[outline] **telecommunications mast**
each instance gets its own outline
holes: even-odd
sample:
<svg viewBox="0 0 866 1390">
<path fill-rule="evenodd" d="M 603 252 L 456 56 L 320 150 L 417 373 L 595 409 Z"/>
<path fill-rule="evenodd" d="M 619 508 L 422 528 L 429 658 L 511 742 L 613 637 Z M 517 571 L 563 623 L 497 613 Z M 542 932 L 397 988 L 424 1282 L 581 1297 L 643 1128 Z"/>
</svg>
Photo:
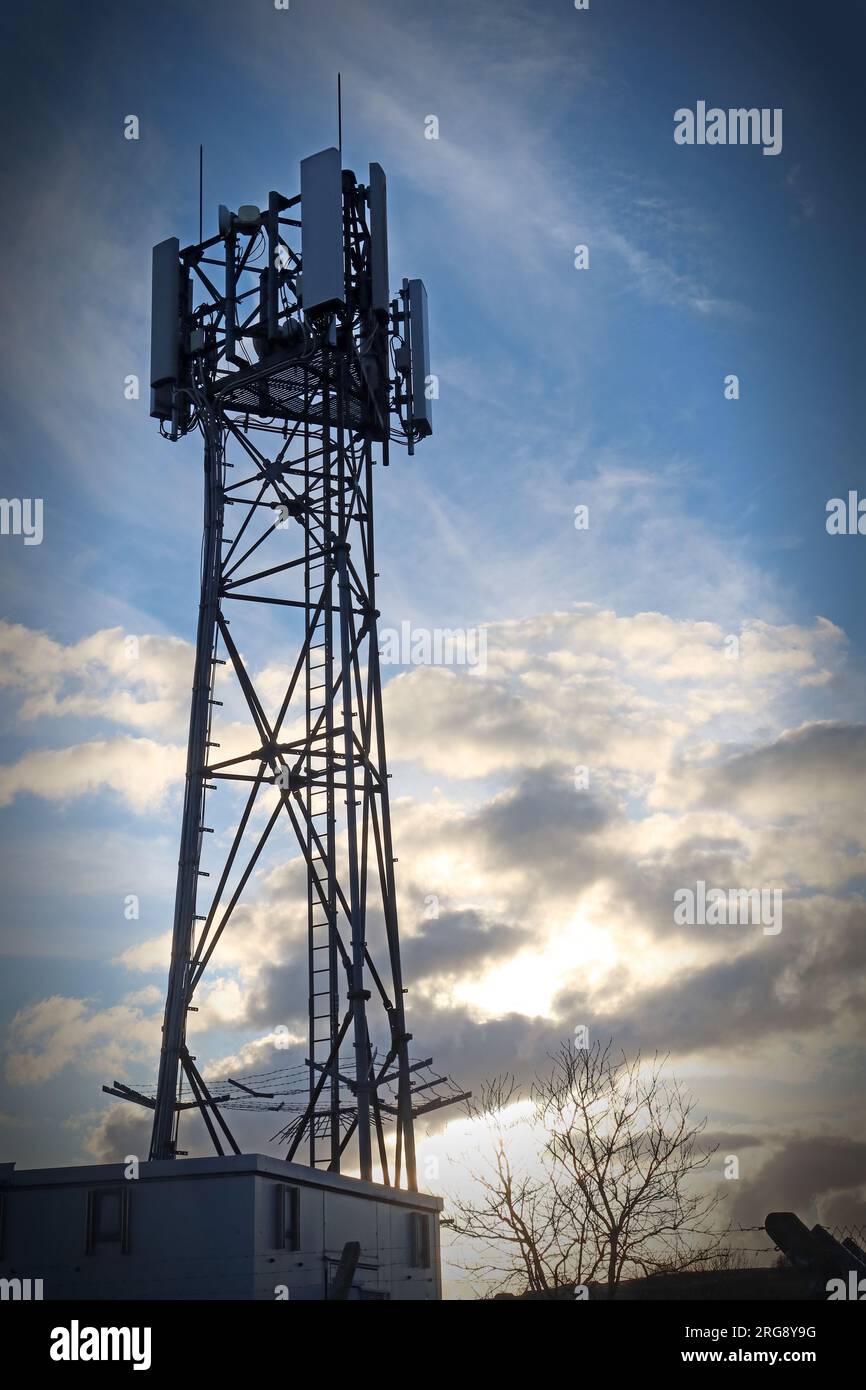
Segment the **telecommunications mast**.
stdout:
<svg viewBox="0 0 866 1390">
<path fill-rule="evenodd" d="M 153 251 L 151 414 L 172 442 L 198 429 L 204 445 L 204 523 L 201 587 L 171 957 L 157 1085 L 148 1093 L 117 1083 L 108 1090 L 154 1110 L 150 1159 L 175 1158 L 182 1111 L 199 1111 L 217 1152 L 240 1152 L 225 1115 L 227 1109 L 291 1110 L 294 1116 L 278 1136 L 292 1157 L 339 1172 L 350 1153 L 362 1178 L 374 1177 L 374 1145 L 382 1182 L 417 1188 L 413 1118 L 458 1098 L 450 1083 L 410 1057 L 401 966 L 378 645 L 373 507 L 373 465 L 386 464 L 392 439 L 413 446 L 432 432 L 426 290 L 421 280 L 404 280 L 396 298 L 390 296 L 385 174 L 374 162 L 363 185 L 332 147 L 301 161 L 299 196 L 270 192 L 266 206 L 219 207 L 219 233 L 184 249 L 171 237 Z M 187 1021 L 216 948 L 251 898 L 250 886 L 266 842 L 281 831 L 305 870 L 308 1042 L 303 1067 L 265 1077 L 208 1084 L 187 1045 Z M 279 626 L 281 687 L 260 680 L 249 657 L 265 622 Z M 243 747 L 220 748 L 219 706 L 240 700 L 250 730 Z M 385 1134 L 392 1121 L 397 1129 L 392 1171 Z M 219 800 L 226 832 L 209 835 Z"/>
</svg>

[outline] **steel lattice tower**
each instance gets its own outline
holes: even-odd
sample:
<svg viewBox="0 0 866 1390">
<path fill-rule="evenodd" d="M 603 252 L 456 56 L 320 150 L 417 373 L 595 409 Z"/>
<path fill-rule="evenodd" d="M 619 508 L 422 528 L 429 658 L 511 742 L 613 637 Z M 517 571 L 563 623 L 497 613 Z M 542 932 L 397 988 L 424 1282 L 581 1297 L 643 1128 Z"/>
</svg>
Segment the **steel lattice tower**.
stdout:
<svg viewBox="0 0 866 1390">
<path fill-rule="evenodd" d="M 372 480 L 394 437 L 413 445 L 431 431 L 425 290 L 421 281 L 406 281 L 393 301 L 389 296 L 385 177 L 377 164 L 363 186 L 332 148 L 302 162 L 300 196 L 269 195 L 267 208 L 220 209 L 220 233 L 182 250 L 174 237 L 153 249 L 152 413 L 171 440 L 198 429 L 204 442 L 204 523 L 201 588 L 171 958 L 157 1086 L 151 1097 L 115 1082 L 116 1092 L 153 1108 L 151 1159 L 175 1157 L 181 1111 L 198 1109 L 218 1153 L 239 1150 L 222 1109 L 228 1096 L 213 1094 L 187 1046 L 187 1020 L 206 970 L 246 891 L 269 837 L 284 826 L 306 865 L 309 1025 L 307 1102 L 283 1133 L 294 1155 L 337 1171 L 351 1145 L 362 1178 L 372 1178 L 375 1150 L 383 1181 L 391 1182 L 384 1123 L 396 1122 L 395 1182 L 417 1186 L 413 1115 L 447 1102 L 442 1096 L 415 1107 L 413 1072 L 405 1019 L 377 632 Z M 285 627 L 291 672 L 277 709 L 270 708 L 243 653 L 253 605 L 267 605 Z M 227 757 L 214 737 L 215 673 L 239 689 L 251 730 L 249 746 Z M 233 830 L 201 869 L 211 797 L 221 788 L 239 799 Z"/>
</svg>

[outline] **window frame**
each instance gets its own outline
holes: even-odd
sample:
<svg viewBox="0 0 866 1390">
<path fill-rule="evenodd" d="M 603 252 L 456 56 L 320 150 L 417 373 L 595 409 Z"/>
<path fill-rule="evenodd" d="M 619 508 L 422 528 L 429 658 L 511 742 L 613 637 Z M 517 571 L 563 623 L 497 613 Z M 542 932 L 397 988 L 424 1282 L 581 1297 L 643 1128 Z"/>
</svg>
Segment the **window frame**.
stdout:
<svg viewBox="0 0 866 1390">
<path fill-rule="evenodd" d="M 300 1188 L 297 1184 L 277 1183 L 275 1197 L 275 1245 L 277 1249 L 295 1252 L 300 1250 Z"/>
<path fill-rule="evenodd" d="M 100 1247 L 105 1246 L 119 1245 L 121 1254 L 130 1254 L 130 1192 L 128 1186 L 112 1186 L 89 1189 L 87 1193 L 86 1212 L 85 1253 L 91 1255 L 97 1254 Z M 102 1227 L 103 1216 L 102 1207 L 106 1198 L 118 1198 L 118 1218 L 117 1225 L 106 1231 Z"/>
</svg>

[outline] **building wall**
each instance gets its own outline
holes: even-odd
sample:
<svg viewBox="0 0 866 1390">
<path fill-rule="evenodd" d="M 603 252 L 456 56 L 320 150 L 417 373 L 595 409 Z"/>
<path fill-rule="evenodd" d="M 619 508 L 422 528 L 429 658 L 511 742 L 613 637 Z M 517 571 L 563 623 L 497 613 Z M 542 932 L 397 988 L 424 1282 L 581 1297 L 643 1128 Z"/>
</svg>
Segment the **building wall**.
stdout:
<svg viewBox="0 0 866 1390">
<path fill-rule="evenodd" d="M 402 1300 L 428 1300 L 441 1298 L 438 1210 L 408 1205 L 405 1199 L 395 1203 L 307 1185 L 300 1188 L 300 1247 L 293 1251 L 275 1249 L 275 1241 L 278 1181 L 263 1177 L 256 1188 L 256 1298 L 273 1298 L 276 1285 L 286 1285 L 292 1299 L 325 1298 L 334 1277 L 345 1242 L 358 1240 L 362 1250 L 353 1284 L 353 1296 L 387 1296 Z M 430 1261 L 427 1267 L 416 1266 L 412 1222 L 418 1215 L 429 1221 Z"/>
<path fill-rule="evenodd" d="M 122 1165 L 11 1174 L 3 1187 L 4 1227 L 0 1277 L 42 1279 L 45 1299 L 288 1299 L 293 1302 L 327 1297 L 345 1242 L 358 1240 L 361 1254 L 350 1298 L 384 1297 L 415 1300 L 440 1298 L 438 1200 L 255 1156 L 142 1164 L 137 1180 L 124 1179 Z M 90 1222 L 95 1234 L 92 1253 L 87 1253 L 88 1193 L 120 1191 L 128 1193 L 128 1253 L 124 1253 L 119 1239 L 99 1239 L 99 1220 Z M 427 1268 L 419 1261 L 418 1218 L 426 1222 L 430 1247 Z M 278 1216 L 297 1210 L 298 1223 L 288 1231 Z M 114 1201 L 104 1209 L 110 1219 L 103 1228 L 114 1235 Z"/>
</svg>

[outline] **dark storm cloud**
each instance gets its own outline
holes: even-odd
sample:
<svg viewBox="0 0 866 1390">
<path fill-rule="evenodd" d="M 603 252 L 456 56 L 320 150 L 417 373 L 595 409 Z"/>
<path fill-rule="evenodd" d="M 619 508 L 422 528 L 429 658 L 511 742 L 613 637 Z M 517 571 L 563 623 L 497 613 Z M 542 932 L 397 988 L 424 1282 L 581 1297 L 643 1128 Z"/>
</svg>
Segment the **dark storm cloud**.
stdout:
<svg viewBox="0 0 866 1390">
<path fill-rule="evenodd" d="M 437 919 L 423 919 L 416 934 L 404 938 L 400 949 L 406 978 L 417 982 L 432 976 L 446 976 L 464 972 L 512 955 L 530 940 L 532 935 L 528 930 L 488 921 L 478 910 L 442 911 Z"/>
<path fill-rule="evenodd" d="M 404 934 L 401 944 L 401 957 L 405 977 L 415 983 L 429 978 L 461 975 L 512 955 L 531 939 L 531 931 L 490 920 L 476 909 L 440 911 L 439 918 L 421 920 L 413 935 Z M 263 966 L 247 996 L 245 1022 L 271 1029 L 279 1023 L 303 1030 L 307 1022 L 308 963 L 305 946 L 279 964 Z M 367 943 L 380 940 L 381 913 L 372 913 L 368 920 Z"/>
<path fill-rule="evenodd" d="M 88 1147 L 98 1163 L 118 1163 L 130 1156 L 137 1156 L 142 1162 L 148 1155 L 153 1116 L 151 1112 L 130 1104 L 111 1107 L 89 1136 Z"/>
<path fill-rule="evenodd" d="M 864 978 L 866 963 L 866 906 L 860 899 L 836 908 L 833 921 L 821 918 L 827 904 L 796 903 L 788 906 L 784 929 L 778 937 L 760 937 L 754 946 L 732 959 L 725 959 L 688 972 L 634 997 L 630 1007 L 593 1012 L 589 997 L 568 989 L 555 1000 L 559 1017 L 580 1018 L 628 1049 L 688 1052 L 735 1048 L 784 1033 L 802 1034 L 821 1027 L 829 1029 L 844 1016 L 849 1022 L 852 1038 L 865 1036 Z M 762 931 L 759 927 L 713 928 L 697 927 L 690 930 L 739 933 Z"/>
<path fill-rule="evenodd" d="M 587 790 L 577 791 L 571 780 L 565 777 L 561 767 L 549 766 L 528 773 L 514 790 L 488 803 L 478 817 L 478 828 L 492 858 L 507 863 L 523 862 L 529 865 L 547 862 L 554 857 L 560 864 L 563 852 L 575 851 L 581 842 L 602 829 L 615 815 L 615 805 L 598 792 Z"/>
<path fill-rule="evenodd" d="M 470 847 L 484 871 L 507 875 L 515 917 L 538 903 L 571 897 L 597 880 L 621 874 L 626 856 L 602 843 L 601 834 L 618 823 L 627 824 L 613 796 L 601 787 L 576 791 L 571 774 L 557 764 L 530 771 L 514 788 L 488 801 L 473 815 L 460 822 L 444 839 L 453 839 L 456 848 Z"/>
<path fill-rule="evenodd" d="M 119 1163 L 132 1155 L 144 1162 L 148 1156 L 153 1115 L 151 1111 L 145 1111 L 133 1105 L 118 1105 L 110 1108 L 89 1134 L 88 1149 L 98 1163 Z M 261 1152 L 272 1136 L 285 1122 L 285 1116 L 228 1110 L 225 1117 L 243 1153 Z M 215 1149 L 201 1116 L 189 1110 L 182 1115 L 179 1135 L 181 1147 L 190 1157 L 212 1155 Z"/>
<path fill-rule="evenodd" d="M 771 1139 L 767 1136 L 706 1130 L 701 1134 L 701 1147 L 710 1150 L 717 1149 L 733 1152 L 738 1152 L 745 1149 L 765 1146 Z"/>
<path fill-rule="evenodd" d="M 474 1022 L 468 1008 L 437 1009 L 414 988 L 417 981 L 461 975 L 495 960 L 506 960 L 531 943 L 532 929 L 503 924 L 477 909 L 442 910 L 438 920 L 418 920 L 415 935 L 404 934 L 402 950 L 406 979 L 413 988 L 407 1000 L 409 1023 L 421 1051 L 439 1056 L 439 1046 L 476 1079 L 501 1070 L 520 1070 L 543 1061 L 545 1050 L 572 1035 L 575 1025 L 587 1024 L 595 1036 L 612 1037 L 628 1051 L 688 1053 L 738 1049 L 753 1042 L 834 1027 L 843 1019 L 849 1021 L 852 1040 L 863 1035 L 863 982 L 866 964 L 866 906 L 861 898 L 842 903 L 826 899 L 785 900 L 784 927 L 778 936 L 764 936 L 760 926 L 673 926 L 672 915 L 673 888 L 701 877 L 719 883 L 736 881 L 733 847 L 695 838 L 684 845 L 682 861 L 625 869 L 617 878 L 617 898 L 639 915 L 641 926 L 667 941 L 701 939 L 715 958 L 707 965 L 674 975 L 654 988 L 626 994 L 631 984 L 626 972 L 606 992 L 626 1001 L 604 1007 L 592 993 L 568 984 L 554 1000 L 553 1018 L 533 1020 L 517 1014 L 485 1023 Z M 483 810 L 461 832 L 464 845 L 482 842 L 506 864 L 521 862 L 540 825 L 559 834 L 562 827 L 548 811 L 549 772 L 527 780 L 514 794 Z M 286 961 L 263 967 L 249 993 L 246 1022 L 271 1030 L 279 1022 L 303 1032 L 306 1026 L 306 951 L 299 947 Z M 599 811 L 582 809 L 564 830 L 576 847 L 571 860 L 583 854 L 583 887 L 596 880 L 591 854 L 577 827 L 599 823 Z M 372 913 L 368 941 L 381 929 L 379 918 Z M 570 793 L 554 801 L 555 809 L 571 808 Z M 526 896 L 543 893 L 543 884 L 533 879 Z M 720 944 L 730 949 L 721 961 L 717 955 Z M 562 844 L 555 853 L 564 861 Z"/>
<path fill-rule="evenodd" d="M 254 985 L 250 987 L 246 999 L 245 1022 L 270 1031 L 278 1025 L 286 1025 L 293 1031 L 306 1029 L 308 1020 L 308 954 L 305 946 L 278 964 L 263 966 L 258 973 Z"/>
<path fill-rule="evenodd" d="M 744 1182 L 737 1192 L 732 1209 L 733 1218 L 745 1225 L 761 1223 L 770 1211 L 789 1210 L 796 1212 L 809 1226 L 821 1217 L 832 1222 L 841 1211 L 855 1212 L 863 1207 L 862 1193 L 856 1191 L 866 1186 L 866 1142 L 839 1136 L 794 1136 L 767 1161 L 752 1182 Z M 824 1198 L 831 1198 L 824 1208 Z"/>
<path fill-rule="evenodd" d="M 861 1246 L 866 1240 L 866 1192 L 859 1193 L 851 1192 L 838 1193 L 821 1204 L 821 1222 L 829 1227 L 859 1227 L 859 1242 Z"/>
<path fill-rule="evenodd" d="M 483 868 L 508 875 L 510 901 L 515 916 L 534 911 L 544 901 L 552 907 L 571 900 L 600 881 L 615 886 L 615 911 L 637 915 L 644 929 L 667 937 L 689 933 L 673 921 L 675 891 L 700 879 L 721 886 L 740 884 L 748 854 L 744 840 L 730 834 L 696 833 L 656 856 L 635 857 L 631 836 L 632 823 L 609 790 L 602 788 L 578 791 L 560 766 L 546 766 L 527 774 L 514 789 L 489 801 L 451 833 L 455 843 L 473 850 Z"/>
<path fill-rule="evenodd" d="M 436 1072 L 448 1075 L 463 1089 L 477 1091 L 483 1081 L 504 1072 L 513 1073 L 521 1083 L 528 1084 L 538 1070 L 543 1070 L 547 1054 L 555 1050 L 569 1034 L 568 1027 L 549 1019 L 513 1014 L 483 1022 L 474 1021 L 467 1012 L 459 1008 L 439 1009 L 420 999 L 412 1005 L 409 1014 L 409 1028 L 413 1035 L 412 1053 L 419 1056 L 433 1056 Z M 444 1111 L 443 1120 L 448 1119 L 449 1111 Z"/>
<path fill-rule="evenodd" d="M 406 1002 L 414 1056 L 434 1055 L 436 1067 L 470 1090 L 495 1073 L 509 1070 L 528 1082 L 547 1057 L 579 1024 L 630 1052 L 689 1054 L 730 1051 L 782 1037 L 832 1030 L 844 1019 L 854 1040 L 863 1032 L 862 983 L 866 961 L 866 913 L 862 899 L 785 899 L 784 927 L 779 936 L 763 936 L 760 927 L 678 927 L 673 922 L 673 892 L 700 879 L 720 886 L 740 883 L 749 860 L 747 847 L 737 835 L 696 833 L 655 853 L 635 856 L 626 812 L 604 786 L 578 792 L 561 766 L 550 765 L 528 772 L 517 786 L 455 822 L 436 823 L 434 841 L 447 851 L 451 843 L 491 876 L 507 901 L 509 922 L 479 906 L 450 908 L 444 899 L 437 919 L 406 917 L 405 903 L 422 902 L 431 885 L 413 880 L 411 851 L 404 858 L 404 928 L 402 949 L 405 977 L 412 988 Z M 603 997 L 564 981 L 549 1018 L 530 1018 L 518 1013 L 479 1023 L 468 1006 L 437 1007 L 414 986 L 427 980 L 460 978 L 530 947 L 539 922 L 599 882 L 609 884 L 613 928 L 620 912 L 664 945 L 680 940 L 706 946 L 709 962 L 673 974 L 654 987 L 635 991 L 627 960 L 606 978 Z M 247 987 L 246 1024 L 268 1031 L 281 1024 L 302 1035 L 307 1025 L 307 957 L 295 916 L 279 921 L 279 948 Z M 837 757 L 841 726 L 800 734 L 817 765 Z M 370 910 L 367 935 L 374 958 L 381 957 L 382 913 Z M 737 758 L 755 758 L 765 779 L 779 753 L 779 745 Z M 299 885 L 294 878 L 277 886 L 292 901 Z M 744 1148 L 763 1141 L 736 1137 L 720 1141 Z M 303 1061 L 301 1046 L 277 1060 Z M 725 784 L 713 789 L 717 800 L 726 796 Z"/>
<path fill-rule="evenodd" d="M 770 744 L 736 754 L 707 770 L 707 782 L 700 804 L 742 806 L 770 790 L 774 799 L 792 798 L 792 811 L 804 812 L 810 801 L 846 800 L 854 793 L 862 796 L 863 779 L 866 774 L 866 725 L 823 721 L 787 732 Z"/>
</svg>

